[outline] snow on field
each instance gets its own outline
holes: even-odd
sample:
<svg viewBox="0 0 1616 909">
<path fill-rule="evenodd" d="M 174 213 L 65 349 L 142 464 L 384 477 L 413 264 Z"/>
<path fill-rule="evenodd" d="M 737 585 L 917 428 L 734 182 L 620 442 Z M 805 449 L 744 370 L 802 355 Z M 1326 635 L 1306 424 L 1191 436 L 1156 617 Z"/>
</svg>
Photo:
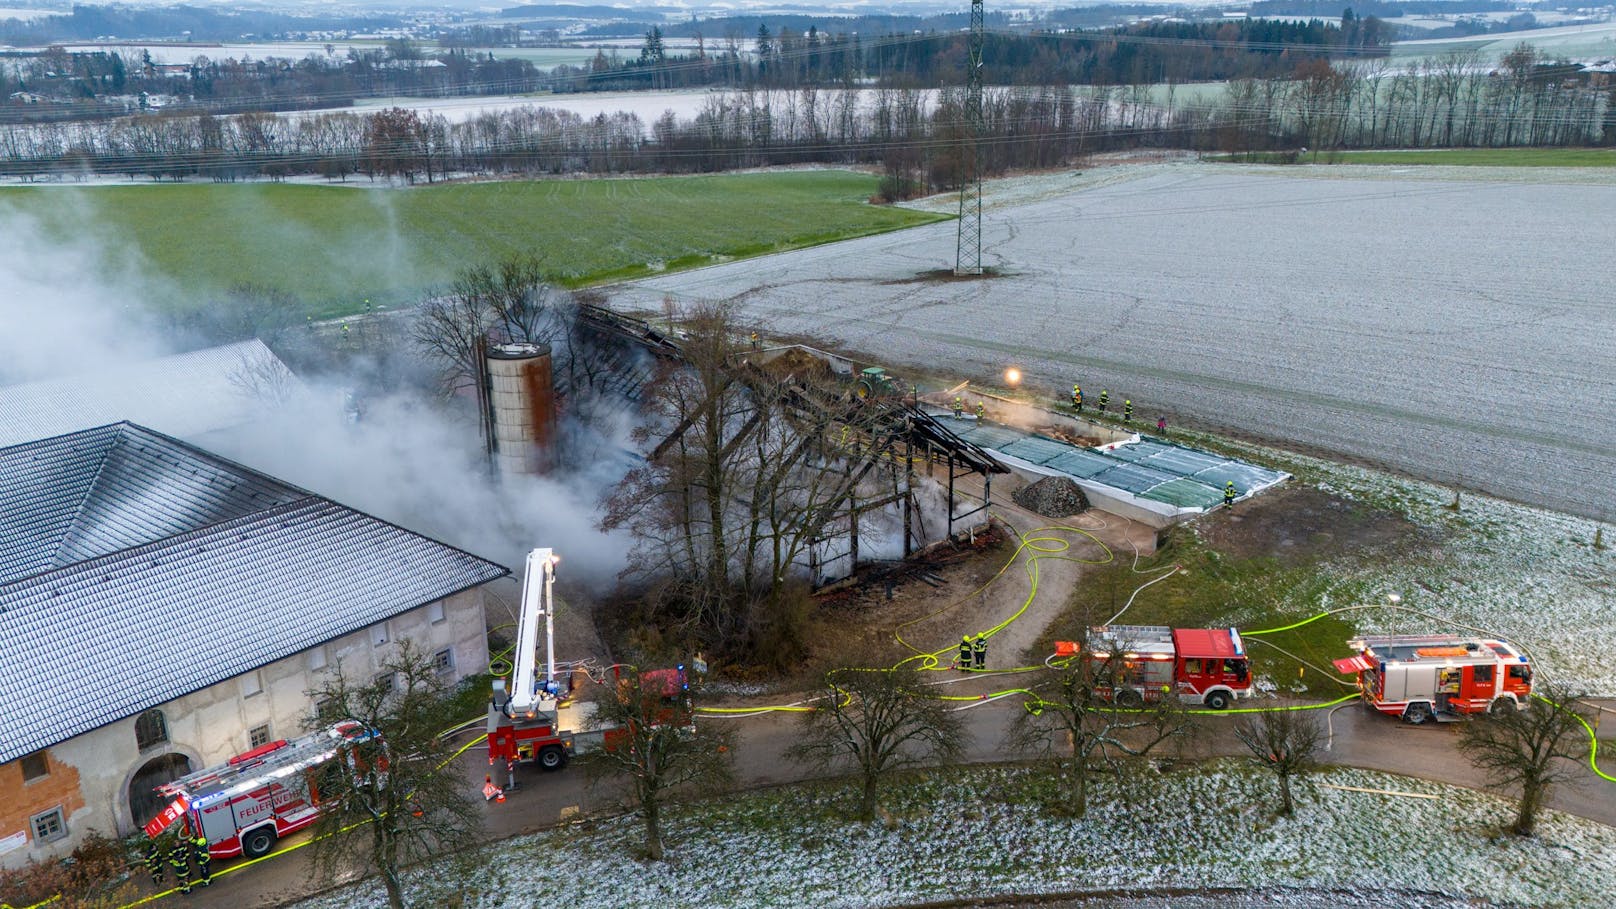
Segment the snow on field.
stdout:
<svg viewBox="0 0 1616 909">
<path fill-rule="evenodd" d="M 1333 768 L 1300 781 L 1298 815 L 1288 820 L 1272 816 L 1276 795 L 1272 778 L 1244 766 L 1226 763 L 1142 779 L 1131 806 L 1120 801 L 1109 782 L 1098 787 L 1085 821 L 1058 817 L 1042 807 L 1053 794 L 1053 779 L 1040 768 L 979 767 L 914 777 L 890 793 L 891 822 L 861 825 L 843 820 L 844 791 L 815 785 L 751 794 L 678 812 L 669 826 L 670 861 L 650 864 L 630 858 L 641 828 L 629 817 L 516 838 L 485 852 L 475 869 L 426 868 L 411 875 L 410 886 L 423 895 L 446 879 L 470 909 L 528 909 L 540 893 L 544 904 L 574 907 L 881 906 L 966 897 L 1176 887 L 1251 887 L 1272 900 L 1261 905 L 1332 907 L 1344 905 L 1467 906 L 1466 895 L 1499 904 L 1580 909 L 1607 906 L 1610 883 L 1616 876 L 1616 829 L 1549 811 L 1531 841 L 1495 835 L 1511 817 L 1509 803 L 1470 790 L 1365 771 Z M 386 905 L 378 887 L 367 883 L 303 903 L 304 909 L 358 909 Z M 1437 796 L 1432 798 L 1344 791 L 1324 784 Z"/>
<path fill-rule="evenodd" d="M 1342 498 L 1400 512 L 1437 542 L 1423 555 L 1366 569 L 1325 565 L 1320 570 L 1344 579 L 1343 589 L 1369 591 L 1368 600 L 1322 603 L 1321 609 L 1381 601 L 1388 592 L 1402 596 L 1402 607 L 1444 617 L 1454 622 L 1504 637 L 1526 648 L 1546 678 L 1595 696 L 1616 697 L 1616 664 L 1608 657 L 1616 648 L 1616 529 L 1606 527 L 1605 549 L 1594 547 L 1600 523 L 1475 494 L 1461 493 L 1456 511 L 1454 490 L 1377 471 L 1257 447 L 1235 446 L 1258 463 L 1276 464 Z M 1355 610 L 1345 616 L 1363 633 L 1415 633 L 1433 629 L 1431 620 L 1403 610 Z"/>
<path fill-rule="evenodd" d="M 1076 382 L 1131 398 L 1147 420 L 1158 413 L 1359 458 L 1571 513 L 1602 518 L 1616 496 L 1616 344 L 1616 312 L 1605 302 L 1616 273 L 1599 226 L 1616 206 L 1616 188 L 1608 171 L 1584 178 L 1562 170 L 1494 181 L 1485 173 L 1458 179 L 1421 169 L 1260 169 L 1182 162 L 1061 174 L 1070 188 L 1042 193 L 1034 179 L 1000 203 L 991 184 L 982 237 L 983 263 L 1000 273 L 986 282 L 940 280 L 954 262 L 957 228 L 947 223 L 638 281 L 613 290 L 613 305 L 659 313 L 664 301 L 729 300 L 741 320 L 832 341 L 879 357 L 885 366 L 990 380 L 1013 362 L 1031 388 L 1058 395 Z"/>
<path fill-rule="evenodd" d="M 1616 22 L 1570 25 L 1492 34 L 1398 42 L 1392 46 L 1392 58 L 1439 56 L 1459 49 L 1478 48 L 1484 60 L 1497 61 L 1521 43 L 1529 44 L 1551 57 L 1564 57 L 1577 61 L 1595 61 L 1616 59 Z"/>
</svg>

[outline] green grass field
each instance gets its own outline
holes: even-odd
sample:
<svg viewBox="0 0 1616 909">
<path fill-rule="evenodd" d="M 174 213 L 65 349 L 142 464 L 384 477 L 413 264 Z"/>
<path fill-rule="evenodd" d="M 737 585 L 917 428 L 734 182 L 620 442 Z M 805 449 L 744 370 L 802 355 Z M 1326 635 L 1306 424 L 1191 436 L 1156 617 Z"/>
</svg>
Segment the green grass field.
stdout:
<svg viewBox="0 0 1616 909">
<path fill-rule="evenodd" d="M 1286 626 L 1320 612 L 1326 603 L 1361 599 L 1353 584 L 1309 566 L 1288 565 L 1272 558 L 1242 558 L 1225 554 L 1204 544 L 1191 532 L 1177 528 L 1156 554 L 1139 560 L 1137 572 L 1127 556 L 1086 575 L 1078 585 L 1066 610 L 1051 624 L 1035 649 L 1041 653 L 1052 652 L 1054 640 L 1074 640 L 1087 625 L 1100 623 L 1123 608 L 1137 587 L 1176 563 L 1184 570 L 1171 581 L 1141 589 L 1120 623 L 1188 627 L 1240 627 L 1243 632 Z M 1332 615 L 1293 630 L 1248 639 L 1255 673 L 1268 676 L 1286 692 L 1330 699 L 1351 691 L 1327 671 L 1333 658 L 1350 655 L 1344 644 L 1353 634 L 1352 624 Z"/>
<path fill-rule="evenodd" d="M 362 310 L 364 298 L 389 306 L 413 302 L 466 267 L 527 253 L 541 255 L 562 282 L 574 286 L 813 245 L 936 221 L 940 216 L 866 203 L 879 178 L 841 170 L 788 173 L 600 180 L 571 179 L 386 188 L 347 186 L 193 184 L 0 189 L 0 215 L 20 214 L 33 219 L 52 238 L 66 244 L 94 243 L 95 253 L 86 264 L 114 280 L 132 270 L 173 287 L 156 305 L 192 305 L 211 300 L 234 283 L 249 282 L 274 287 L 298 297 L 317 318 Z"/>
</svg>

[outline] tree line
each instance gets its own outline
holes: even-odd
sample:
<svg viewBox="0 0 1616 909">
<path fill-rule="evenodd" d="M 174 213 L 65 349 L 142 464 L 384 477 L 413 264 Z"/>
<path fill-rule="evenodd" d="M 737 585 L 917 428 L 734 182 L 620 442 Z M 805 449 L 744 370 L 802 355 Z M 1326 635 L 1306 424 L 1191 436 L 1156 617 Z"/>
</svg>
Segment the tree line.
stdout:
<svg viewBox="0 0 1616 909">
<path fill-rule="evenodd" d="M 649 124 L 627 112 L 589 116 L 538 106 L 522 106 L 459 121 L 398 107 L 374 113 L 191 115 L 175 112 L 93 121 L 0 126 L 0 173 L 24 177 L 92 174 L 229 180 L 307 175 L 435 181 L 446 175 L 511 175 L 711 172 L 744 167 L 813 163 L 881 165 L 919 189 L 955 187 L 961 170 L 962 89 L 821 89 L 809 86 L 796 89 L 749 88 L 707 95 L 693 117 L 667 112 Z M 1225 152 L 1403 147 L 1591 146 L 1616 144 L 1616 89 L 1609 81 L 1545 59 L 1524 44 L 1489 71 L 1472 51 L 1394 69 L 1383 61 L 1307 61 L 1285 78 L 1235 80 L 1216 98 L 1180 93 L 1170 86 L 989 88 L 985 93 L 981 156 L 986 173 L 1056 165 L 1099 151 L 1140 147 L 1173 147 Z"/>
<path fill-rule="evenodd" d="M 454 46 L 428 50 L 412 40 L 391 39 L 382 47 L 308 54 L 304 58 L 214 59 L 200 53 L 185 65 L 158 65 L 145 51 L 71 53 L 56 45 L 39 54 L 0 62 L 0 119 L 31 120 L 94 117 L 119 112 L 141 94 L 169 96 L 168 107 L 210 111 L 283 110 L 345 106 L 357 98 L 396 95 L 438 96 L 712 87 L 915 87 L 960 83 L 968 38 L 957 31 L 863 36 L 856 32 L 822 33 L 813 24 L 804 32 L 762 24 L 747 38 L 732 32 L 710 43 L 697 32 L 694 51 L 671 54 L 659 26 L 648 29 L 638 55 L 601 50 L 583 66 L 562 65 L 544 71 L 530 61 Z M 992 32 L 986 39 L 983 61 L 985 81 L 1003 85 L 1085 84 L 1108 85 L 1283 76 L 1300 61 L 1382 54 L 1380 20 L 1349 15 L 1340 22 L 1245 20 L 1230 22 L 1144 22 L 1118 28 L 1074 33 Z"/>
</svg>

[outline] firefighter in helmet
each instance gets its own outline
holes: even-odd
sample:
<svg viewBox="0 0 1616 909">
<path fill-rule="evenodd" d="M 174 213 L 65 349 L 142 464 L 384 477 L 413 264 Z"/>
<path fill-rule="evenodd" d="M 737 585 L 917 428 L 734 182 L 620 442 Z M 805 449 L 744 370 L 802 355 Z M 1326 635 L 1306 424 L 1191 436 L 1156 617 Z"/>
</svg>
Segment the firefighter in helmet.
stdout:
<svg viewBox="0 0 1616 909">
<path fill-rule="evenodd" d="M 987 633 L 977 635 L 972 648 L 974 670 L 979 671 L 985 670 L 985 666 L 987 651 Z"/>
<path fill-rule="evenodd" d="M 953 413 L 955 418 L 958 419 L 962 418 L 964 409 L 962 398 L 958 395 L 956 395 L 953 400 Z"/>
<path fill-rule="evenodd" d="M 1079 385 L 1074 384 L 1072 394 L 1072 405 L 1079 414 L 1083 411 L 1083 394 Z"/>
<path fill-rule="evenodd" d="M 1103 414 L 1107 410 L 1109 395 L 1108 389 L 1102 389 L 1098 403 L 1098 411 Z"/>
<path fill-rule="evenodd" d="M 985 416 L 985 407 L 980 401 L 976 404 L 975 413 L 976 418 L 979 422 L 983 420 Z"/>
<path fill-rule="evenodd" d="M 190 842 L 192 853 L 192 858 L 196 865 L 197 881 L 201 886 L 206 887 L 211 886 L 211 873 L 210 869 L 211 857 L 207 838 L 198 830 Z"/>
<path fill-rule="evenodd" d="M 1224 490 L 1224 507 L 1232 507 L 1237 495 L 1236 488 L 1232 480 L 1228 480 Z"/>
<path fill-rule="evenodd" d="M 192 891 L 190 860 L 191 849 L 187 833 L 183 828 L 174 835 L 168 851 L 168 859 L 175 876 L 177 888 L 182 894 L 188 894 Z"/>
<path fill-rule="evenodd" d="M 1124 422 L 1131 422 L 1133 411 L 1133 407 L 1131 399 L 1125 399 L 1123 415 Z"/>
<path fill-rule="evenodd" d="M 968 633 L 962 636 L 958 652 L 957 667 L 962 671 L 967 671 L 971 669 L 973 648 L 972 639 Z"/>
<path fill-rule="evenodd" d="M 161 887 L 164 881 L 163 848 L 157 837 L 148 838 L 145 851 L 144 863 L 153 883 L 154 887 Z"/>
</svg>

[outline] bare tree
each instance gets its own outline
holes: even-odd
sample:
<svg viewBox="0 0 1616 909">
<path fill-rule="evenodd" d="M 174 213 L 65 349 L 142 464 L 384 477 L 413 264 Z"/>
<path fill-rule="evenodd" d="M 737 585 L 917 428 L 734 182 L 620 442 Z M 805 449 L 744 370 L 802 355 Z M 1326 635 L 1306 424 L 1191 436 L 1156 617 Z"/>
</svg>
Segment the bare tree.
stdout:
<svg viewBox="0 0 1616 909">
<path fill-rule="evenodd" d="M 477 265 L 459 272 L 446 295 L 428 300 L 420 306 L 412 334 L 420 347 L 443 365 L 443 389 L 448 393 L 465 386 L 475 376 L 478 345 L 481 340 L 522 343 L 548 343 L 563 325 L 563 309 L 570 305 L 567 296 L 551 283 L 542 261 L 529 255 L 506 259 L 495 266 Z"/>
<path fill-rule="evenodd" d="M 431 298 L 419 307 L 412 330 L 413 339 L 429 355 L 441 364 L 441 389 L 447 394 L 474 384 L 479 347 L 492 324 L 492 315 L 478 298 L 452 294 Z"/>
<path fill-rule="evenodd" d="M 1322 730 L 1314 717 L 1299 710 L 1264 710 L 1256 719 L 1239 722 L 1234 729 L 1235 736 L 1251 751 L 1253 762 L 1272 771 L 1278 779 L 1281 796 L 1280 815 L 1289 817 L 1295 812 L 1290 777 L 1316 767 L 1316 754 L 1322 743 Z"/>
<path fill-rule="evenodd" d="M 962 758 L 964 726 L 949 706 L 921 684 L 917 670 L 906 667 L 890 669 L 840 669 L 829 672 L 816 709 L 803 715 L 800 741 L 788 752 L 793 760 L 820 769 L 832 769 L 851 764 L 859 784 L 858 819 L 872 821 L 878 805 L 881 780 L 901 768 L 934 761 L 952 762 Z"/>
<path fill-rule="evenodd" d="M 1487 773 L 1493 786 L 1520 788 L 1517 816 L 1509 829 L 1519 836 L 1532 836 L 1537 814 L 1553 785 L 1573 777 L 1574 763 L 1587 755 L 1586 733 L 1579 696 L 1553 686 L 1540 686 L 1540 690 L 1524 709 L 1496 711 L 1466 724 L 1460 731 L 1460 748 L 1474 765 Z"/>
<path fill-rule="evenodd" d="M 303 389 L 301 382 L 282 361 L 263 348 L 241 353 L 237 366 L 231 370 L 227 378 L 231 385 L 252 400 L 270 407 L 281 407 L 291 402 Z"/>
<path fill-rule="evenodd" d="M 439 731 L 459 723 L 447 689 L 430 655 L 405 639 L 375 677 L 356 681 L 339 668 L 335 675 L 309 695 L 319 708 L 307 725 L 317 729 L 336 719 L 353 719 L 380 736 L 360 745 L 351 763 L 341 760 L 328 764 L 316 780 L 323 811 L 315 826 L 314 851 L 316 868 L 329 879 L 352 867 L 381 875 L 391 909 L 404 909 L 406 903 L 400 871 L 410 862 L 473 842 L 482 820 L 453 760 L 455 745 L 438 737 Z"/>
<path fill-rule="evenodd" d="M 171 328 L 176 331 L 194 335 L 198 340 L 213 344 L 224 344 L 257 338 L 272 346 L 283 339 L 292 327 L 304 322 L 304 307 L 296 297 L 277 288 L 249 283 L 238 283 L 230 287 L 219 300 L 198 308 L 181 310 L 168 317 Z"/>
<path fill-rule="evenodd" d="M 662 670 L 650 672 L 629 671 L 597 706 L 595 728 L 604 730 L 604 746 L 585 756 L 584 762 L 593 780 L 616 779 L 627 784 L 627 799 L 644 823 L 646 858 L 661 861 L 665 853 L 661 819 L 668 798 L 681 791 L 719 791 L 733 782 L 730 730 L 709 720 L 696 723 L 693 717 L 693 697 L 671 671 Z"/>
<path fill-rule="evenodd" d="M 551 282 L 549 272 L 541 259 L 533 256 L 518 256 L 503 260 L 494 268 L 475 268 L 462 272 L 455 285 L 455 292 L 481 296 L 492 311 L 500 340 L 518 343 L 548 343 L 556 336 L 559 326 L 557 320 L 558 312 L 568 301 L 566 295 Z"/>
<path fill-rule="evenodd" d="M 1028 687 L 1031 695 L 1024 703 L 1025 713 L 1018 718 L 1017 742 L 1026 747 L 1054 748 L 1057 739 L 1068 746 L 1066 808 L 1073 817 L 1083 817 L 1087 810 L 1091 762 L 1098 762 L 1101 770 L 1121 780 L 1126 758 L 1144 756 L 1165 742 L 1186 732 L 1192 724 L 1171 692 L 1145 700 L 1129 683 L 1131 663 L 1119 649 L 1108 653 L 1081 655 L 1055 665 L 1049 674 Z"/>
<path fill-rule="evenodd" d="M 708 304 L 688 310 L 681 329 L 682 362 L 663 362 L 645 403 L 654 419 L 639 441 L 661 440 L 650 448 L 645 466 L 632 471 L 607 499 L 603 527 L 629 529 L 638 540 L 630 572 L 663 583 L 655 604 L 714 646 L 751 647 L 757 627 L 779 617 L 805 573 L 802 562 L 820 532 L 846 513 L 876 466 L 896 463 L 887 454 L 894 432 L 870 433 L 881 419 L 879 407 L 861 405 L 844 384 L 751 361 L 722 305 Z"/>
</svg>

